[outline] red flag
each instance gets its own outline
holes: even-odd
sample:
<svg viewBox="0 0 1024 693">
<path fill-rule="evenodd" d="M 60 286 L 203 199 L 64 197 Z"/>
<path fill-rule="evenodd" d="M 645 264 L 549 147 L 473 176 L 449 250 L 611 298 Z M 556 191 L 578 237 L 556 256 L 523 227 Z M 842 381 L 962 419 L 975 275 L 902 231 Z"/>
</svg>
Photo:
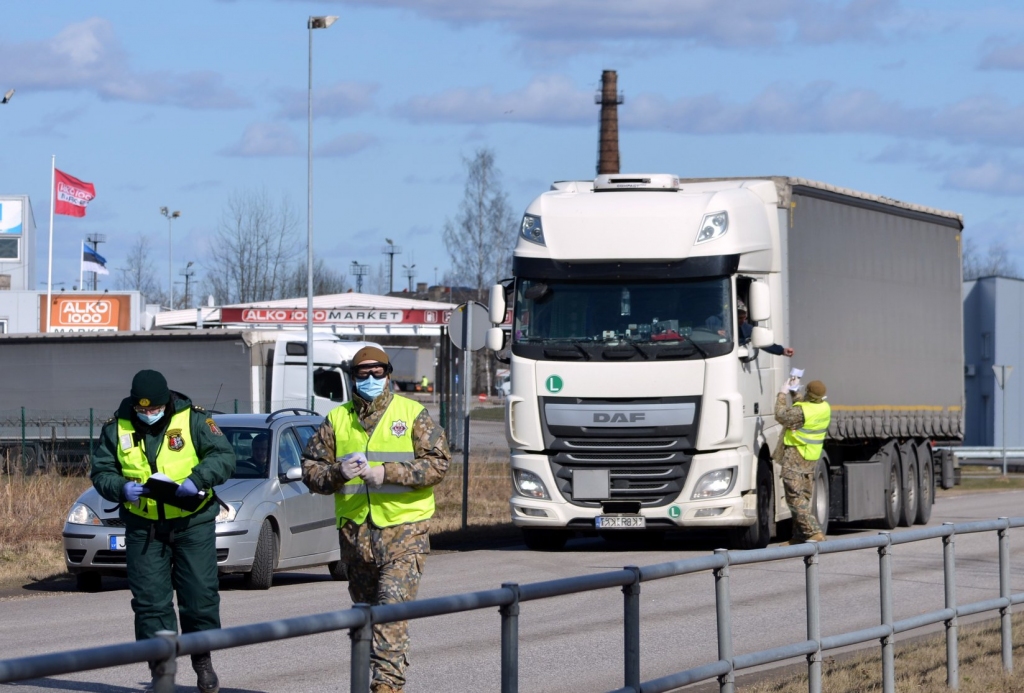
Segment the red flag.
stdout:
<svg viewBox="0 0 1024 693">
<path fill-rule="evenodd" d="M 55 202 L 54 213 L 79 217 L 85 217 L 87 204 L 95 197 L 95 189 L 93 184 L 84 182 L 80 180 L 55 169 L 55 183 L 54 198 Z"/>
</svg>

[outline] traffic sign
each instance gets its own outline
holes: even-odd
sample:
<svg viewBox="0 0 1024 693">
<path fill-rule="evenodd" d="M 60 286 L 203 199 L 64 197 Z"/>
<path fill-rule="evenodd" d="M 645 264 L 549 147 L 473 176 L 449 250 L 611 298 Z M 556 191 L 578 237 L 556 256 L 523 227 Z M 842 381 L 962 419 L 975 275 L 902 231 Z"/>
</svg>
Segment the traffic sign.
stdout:
<svg viewBox="0 0 1024 693">
<path fill-rule="evenodd" d="M 459 305 L 451 314 L 448 325 L 448 335 L 454 346 L 460 349 L 463 347 L 463 336 L 464 328 L 467 318 L 470 325 L 468 344 L 468 350 L 475 351 L 485 347 L 487 332 L 491 325 L 487 308 L 481 304 L 470 300 L 468 303 Z"/>
</svg>

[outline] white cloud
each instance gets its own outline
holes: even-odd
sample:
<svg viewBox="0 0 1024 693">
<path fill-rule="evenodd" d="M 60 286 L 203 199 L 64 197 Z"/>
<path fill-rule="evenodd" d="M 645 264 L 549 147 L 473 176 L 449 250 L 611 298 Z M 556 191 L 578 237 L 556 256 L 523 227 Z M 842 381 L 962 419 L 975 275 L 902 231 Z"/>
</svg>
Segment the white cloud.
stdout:
<svg viewBox="0 0 1024 693">
<path fill-rule="evenodd" d="M 336 157 L 341 158 L 348 157 L 378 144 L 378 140 L 375 136 L 364 133 L 353 133 L 339 136 L 315 148 L 315 155 L 319 157 Z"/>
<path fill-rule="evenodd" d="M 379 88 L 376 84 L 349 82 L 342 82 L 324 87 L 315 87 L 313 91 L 313 118 L 341 119 L 354 116 L 370 110 L 373 106 L 373 99 Z M 306 119 L 308 115 L 308 90 L 282 88 L 275 91 L 274 97 L 280 105 L 276 117 L 288 119 Z"/>
<path fill-rule="evenodd" d="M 1018 196 L 1024 193 L 1024 162 L 1001 157 L 979 160 L 965 164 L 957 163 L 948 165 L 949 169 L 944 178 L 945 187 L 955 189 L 982 193 L 999 196 Z"/>
<path fill-rule="evenodd" d="M 0 42 L 0 70 L 11 83 L 16 83 L 27 91 L 89 91 L 102 99 L 162 105 L 171 105 L 192 109 L 228 109 L 246 106 L 248 102 L 231 89 L 224 86 L 222 76 L 209 71 L 145 73 L 131 70 L 129 57 L 123 49 L 109 20 L 93 18 L 66 27 L 51 39 L 18 43 Z"/>
<path fill-rule="evenodd" d="M 238 142 L 224 149 L 220 153 L 227 156 L 248 157 L 296 156 L 305 152 L 305 148 L 291 129 L 286 125 L 278 123 L 255 123 L 248 126 Z"/>
<path fill-rule="evenodd" d="M 986 70 L 1007 70 L 1024 71 L 1024 42 L 1013 45 L 1002 45 L 988 46 L 979 63 L 980 68 Z"/>
</svg>

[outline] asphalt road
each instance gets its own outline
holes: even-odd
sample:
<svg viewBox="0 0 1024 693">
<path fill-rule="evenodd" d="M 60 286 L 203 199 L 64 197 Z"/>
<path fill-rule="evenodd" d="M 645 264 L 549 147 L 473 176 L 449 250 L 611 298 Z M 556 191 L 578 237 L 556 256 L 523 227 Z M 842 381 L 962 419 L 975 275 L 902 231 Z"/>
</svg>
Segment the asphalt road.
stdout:
<svg viewBox="0 0 1024 693">
<path fill-rule="evenodd" d="M 520 688 L 524 691 L 607 691 L 622 685 L 621 593 L 616 589 L 522 604 L 520 622 Z M 713 539 L 675 539 L 656 549 L 642 551 L 593 539 L 575 539 L 562 554 L 532 553 L 521 546 L 433 555 L 429 560 L 419 596 L 431 597 L 496 587 L 506 581 L 530 582 L 705 555 L 717 544 Z M 5 658 L 120 642 L 132 639 L 130 597 L 124 581 L 109 581 L 103 593 L 48 592 L 0 601 L 0 656 Z M 642 678 L 646 680 L 716 659 L 714 588 L 710 572 L 644 583 L 641 597 Z M 412 661 L 407 692 L 499 691 L 500 635 L 496 609 L 412 622 Z M 348 690 L 348 634 L 333 633 L 214 653 L 224 692 L 303 692 Z M 738 654 L 805 639 L 803 566 L 799 558 L 731 568 L 734 650 Z M 332 582 L 324 570 L 279 574 L 270 592 L 246 592 L 237 580 L 225 579 L 222 590 L 223 625 L 235 625 L 345 608 L 351 604 L 344 583 Z M 879 623 L 877 551 L 873 550 L 822 556 L 820 564 L 823 636 L 874 625 Z M 894 547 L 895 619 L 943 607 L 941 540 Z M 998 597 L 998 568 L 995 534 L 957 537 L 957 596 L 960 603 Z M 11 691 L 72 691 L 125 693 L 144 689 L 149 670 L 142 664 L 20 683 Z M 1024 504 L 1024 491 L 944 497 L 936 503 L 931 524 L 1019 515 Z M 1011 552 L 1012 591 L 1024 591 L 1024 559 L 1018 549 Z M 179 691 L 194 691 L 194 678 L 186 658 L 179 661 Z M 1020 529 L 1010 534 L 1013 550 L 1021 545 Z"/>
</svg>

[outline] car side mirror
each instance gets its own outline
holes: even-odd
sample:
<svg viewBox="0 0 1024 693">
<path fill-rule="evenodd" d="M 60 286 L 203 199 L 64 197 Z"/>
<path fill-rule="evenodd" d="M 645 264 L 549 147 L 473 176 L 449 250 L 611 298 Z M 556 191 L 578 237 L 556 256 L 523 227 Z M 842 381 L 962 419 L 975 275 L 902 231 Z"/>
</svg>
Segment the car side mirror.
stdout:
<svg viewBox="0 0 1024 693">
<path fill-rule="evenodd" d="M 303 475 L 303 471 L 301 467 L 297 466 L 288 469 L 285 474 L 285 478 L 290 481 L 294 481 L 301 480 Z"/>
<path fill-rule="evenodd" d="M 750 342 L 753 346 L 759 349 L 768 347 L 774 344 L 774 336 L 771 329 L 755 326 L 752 329 Z"/>
</svg>

